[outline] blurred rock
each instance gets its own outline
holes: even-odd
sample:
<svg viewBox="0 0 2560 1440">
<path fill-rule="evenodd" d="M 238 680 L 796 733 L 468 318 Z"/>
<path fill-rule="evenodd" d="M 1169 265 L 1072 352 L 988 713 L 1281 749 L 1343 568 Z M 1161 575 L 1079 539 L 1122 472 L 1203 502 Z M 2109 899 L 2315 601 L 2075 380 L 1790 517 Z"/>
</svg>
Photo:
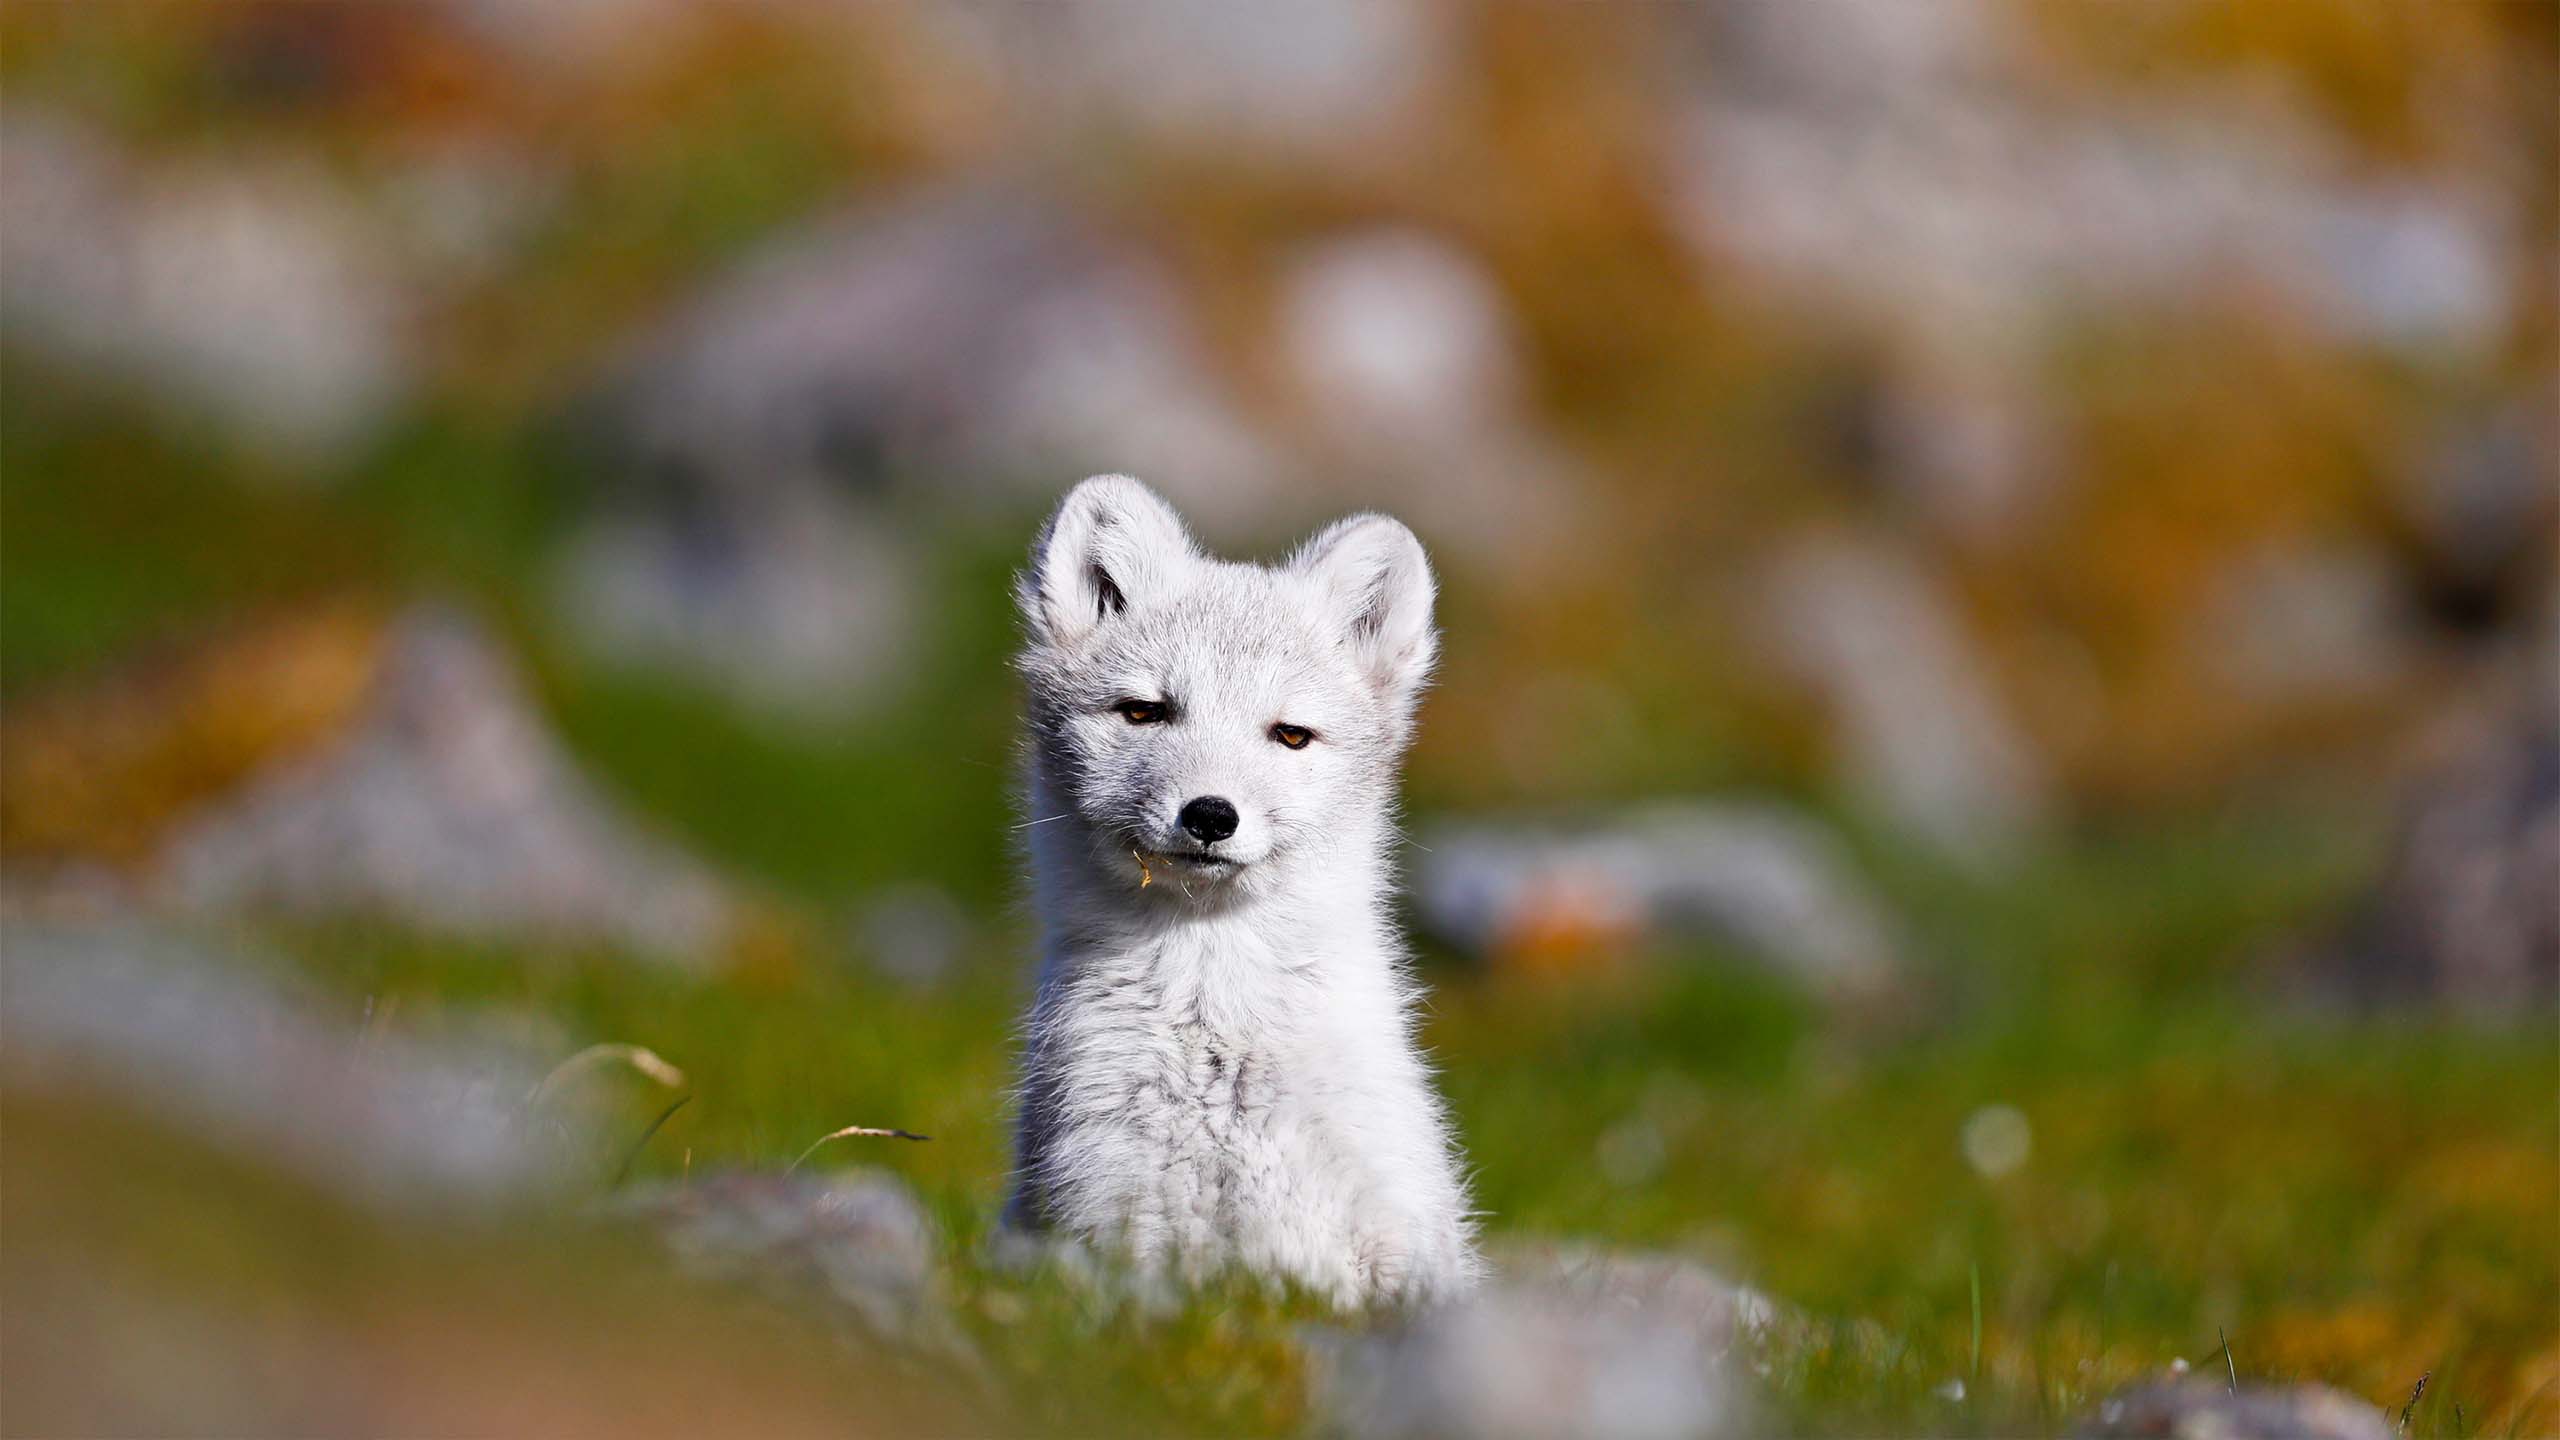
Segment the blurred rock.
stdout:
<svg viewBox="0 0 2560 1440">
<path fill-rule="evenodd" d="M 1639 809 L 1602 828 L 1572 834 L 1476 826 L 1435 832 L 1416 858 L 1414 893 L 1420 921 L 1431 931 L 1465 951 L 1516 965 L 1554 965 L 1592 951 L 1672 937 L 1701 936 L 1743 947 L 1822 995 L 1841 1000 L 1875 999 L 1898 984 L 1903 966 L 1889 925 L 1828 835 L 1802 817 L 1769 807 L 1694 803 Z"/>
<path fill-rule="evenodd" d="M 364 1032 L 301 1007 L 252 967 L 211 948 L 133 925 L 64 926 L 12 914 L 0 920 L 8 1004 L 0 1009 L 0 1080 L 52 1092 L 95 1093 L 261 1164 L 277 1166 L 366 1204 L 404 1208 L 450 1203 L 488 1203 L 545 1190 L 574 1174 L 595 1152 L 595 1136 L 546 1111 L 537 1119 L 527 1104 L 540 1072 L 512 1053 L 429 1047 L 403 1036 Z"/>
<path fill-rule="evenodd" d="M 1389 1328 L 1361 1335 L 1318 1338 L 1317 1405 L 1338 1432 L 1358 1437 L 1475 1437 L 1586 1436 L 1601 1440 L 1748 1434 L 1748 1407 L 1735 1359 L 1735 1345 L 1771 1318 L 1767 1301 L 1678 1259 L 1564 1248 L 1527 1253 L 1472 1298 L 1408 1316 Z"/>
<path fill-rule="evenodd" d="M 567 186 L 559 171 L 525 149 L 483 140 L 456 138 L 415 145 L 402 153 L 383 178 L 378 203 L 385 223 L 396 230 L 404 257 L 410 260 L 422 284 L 440 292 L 454 292 L 501 279 L 545 223 L 557 216 Z"/>
<path fill-rule="evenodd" d="M 1144 259 L 1128 255 L 1092 282 L 1050 295 L 1018 317 L 1024 327 L 1007 339 L 1008 350 L 985 375 L 1000 387 L 971 430 L 975 449 L 963 455 L 962 473 L 1009 476 L 1044 504 L 1058 492 L 1062 477 L 1114 470 L 1141 475 L 1179 504 L 1190 521 L 1211 529 L 1239 527 L 1267 515 L 1287 461 L 1277 441 L 1235 405 L 1174 283 Z"/>
<path fill-rule="evenodd" d="M 780 485 L 729 494 L 710 506 L 683 500 L 662 514 L 610 513 L 592 519 L 567 540 L 556 561 L 552 586 L 558 610 L 590 652 L 618 665 L 668 670 L 767 715 L 818 727 L 896 694 L 917 622 L 908 558 L 860 506 L 822 488 Z"/>
<path fill-rule="evenodd" d="M 2398 473 L 2397 502 L 2409 529 L 2419 612 L 2441 632 L 2463 639 L 2480 639 L 2531 627 L 2529 608 L 2536 592 L 2548 595 L 2555 519 L 2560 518 L 2560 407 L 2547 395 L 2510 403 L 2488 414 L 2443 426 Z"/>
<path fill-rule="evenodd" d="M 1178 1313 L 1189 1293 L 1170 1267 L 1139 1268 L 1117 1258 L 1107 1259 L 1084 1240 L 1057 1232 L 1029 1230 L 1006 1221 L 984 1233 L 978 1257 L 990 1272 L 1030 1285 L 1052 1280 L 1068 1288 L 1086 1307 L 1088 1317 L 1125 1313 L 1162 1318 Z"/>
<path fill-rule="evenodd" d="M 1493 276 L 1470 255 L 1422 230 L 1382 227 L 1334 236 L 1294 257 L 1283 271 L 1278 305 L 1279 349 L 1316 440 L 1377 486 L 1376 506 L 1391 508 L 1441 544 L 1479 553 L 1516 551 L 1528 540 L 1548 537 L 1578 476 L 1530 420 L 1515 317 Z"/>
<path fill-rule="evenodd" d="M 2411 173 L 2377 174 L 2345 161 L 2339 141 L 2301 111 L 2231 94 L 2094 102 L 2082 86 L 2049 83 L 2035 46 L 1988 3 L 1799 5 L 1761 0 L 1698 10 L 1708 81 L 1691 109 L 1673 183 L 1677 219 L 1705 254 L 1799 281 L 1826 304 L 1865 310 L 1956 355 L 1987 345 L 2019 356 L 2042 324 L 2087 308 L 2121 308 L 2262 290 L 2341 339 L 2481 352 L 2503 332 L 2522 229 L 2502 199 Z"/>
<path fill-rule="evenodd" d="M 2315 953 L 2309 978 L 2317 990 L 2359 1003 L 2433 1003 L 2489 1019 L 2528 1019 L 2547 1024 L 2560 982 L 2560 721 L 2547 701 L 2547 683 L 2541 695 L 2484 730 L 2460 753 L 2416 783 L 2406 805 L 2392 859 L 2380 884 L 2343 939 Z"/>
<path fill-rule="evenodd" d="M 2046 816 L 2048 787 L 2042 759 L 2015 723 L 1944 588 L 1905 551 L 1875 541 L 1815 540 L 1782 554 L 1766 587 L 1766 628 L 1786 664 L 1812 686 L 1830 708 L 1839 768 L 1883 813 L 1952 856 L 1976 862 L 1995 862 L 2014 852 Z"/>
<path fill-rule="evenodd" d="M 1045 499 L 1064 476 L 1117 468 L 1156 477 L 1179 501 L 1215 507 L 1221 491 L 1260 478 L 1260 446 L 1209 382 L 1209 367 L 1167 282 L 1149 261 L 1065 206 L 1004 186 L 958 183 L 924 188 L 827 216 L 781 236 L 633 345 L 595 406 L 619 488 L 656 509 L 716 513 L 743 491 L 804 484 L 869 497 L 908 482 L 955 504 L 1013 484 Z"/>
<path fill-rule="evenodd" d="M 1009 87 L 1031 98 L 1025 118 L 1053 125 L 1064 115 L 1075 133 L 1107 135 L 1133 130 L 1159 145 L 1225 156 L 1244 148 L 1357 165 L 1420 125 L 1447 72 L 1453 35 L 1447 10 L 1420 0 L 1316 0 L 1280 12 L 1234 0 L 1136 0 L 1109 9 L 973 7 L 967 12 L 1000 62 Z"/>
<path fill-rule="evenodd" d="M 944 1310 L 938 1267 L 939 1234 L 905 1182 L 885 1171 L 862 1170 L 821 1177 L 741 1172 L 633 1187 L 613 1199 L 609 1211 L 659 1233 L 682 1265 L 705 1278 L 753 1285 L 791 1301 L 824 1303 L 872 1339 L 945 1352 L 966 1347 Z"/>
<path fill-rule="evenodd" d="M 2414 658 L 2394 572 L 2378 552 L 2343 544 L 2274 543 L 2241 557 L 2227 572 L 2196 621 L 2196 646 L 2213 660 L 2220 679 L 2237 692 L 2272 701 L 2334 699 L 2376 694 L 2404 675 Z"/>
<path fill-rule="evenodd" d="M 1509 422 L 1519 401 L 1521 362 L 1510 316 L 1493 278 L 1458 249 L 1421 231 L 1379 229 L 1332 239 L 1293 260 L 1283 279 L 1280 314 L 1284 352 L 1313 401 L 1338 423 L 1415 441 L 1438 442 L 1478 427 Z"/>
<path fill-rule="evenodd" d="M 2235 1392 L 2222 1383 L 2201 1378 L 2152 1382 L 2107 1398 L 2070 1433 L 2079 1440 L 2390 1440 L 2395 1433 L 2387 1416 L 2371 1405 L 2324 1386 L 2304 1385 L 2281 1388 L 2253 1386 Z"/>
<path fill-rule="evenodd" d="M 1728 69 L 1750 96 L 1852 104 L 1863 97 L 1958 85 L 1981 73 L 1998 59 L 2009 35 L 1991 6 L 1972 0 L 1916 8 L 1875 0 L 1852 0 L 1826 25 L 1816 25 L 1784 0 L 1742 0 L 1719 13 L 1698 15 L 1714 43 L 1710 63 Z"/>
<path fill-rule="evenodd" d="M 2311 31 L 2291 33 L 2253 65 L 2206 54 L 2198 31 L 1970 0 L 1922 5 L 1745 0 L 1677 11 L 1665 34 L 1664 204 L 1714 298 L 1859 367 L 1841 431 L 1863 486 L 1847 499 L 1962 569 L 1813 586 L 1780 624 L 1833 704 L 1848 765 L 1889 811 L 1954 854 L 1992 861 L 2034 832 L 2054 788 L 2114 800 L 2200 802 L 2218 777 L 2304 772 L 2311 732 L 2371 754 L 2446 643 L 2512 637 L 2519 610 L 2549 588 L 2550 474 L 2547 412 L 2418 443 L 2400 517 L 2369 491 L 2404 469 L 2390 450 L 2519 376 L 2512 337 L 2532 328 L 2543 236 L 2514 176 L 2548 168 L 2506 102 L 2508 63 L 2490 48 L 2411 63 L 2483 98 L 2476 112 L 2409 107 L 2460 140 L 2409 148 L 2381 142 L 2369 121 L 2403 101 L 2341 107 L 2304 64 Z M 2289 390 L 2292 368 L 2340 377 L 2337 391 Z M 2416 383 L 2360 393 L 2368 362 Z M 1959 588 L 1987 624 L 1970 637 L 1950 601 Z M 2141 59 L 2099 48 L 2140 34 Z"/>
<path fill-rule="evenodd" d="M 305 168 L 232 154 L 218 167 L 150 166 L 118 151 L 108 139 L 64 118 L 14 106 L 0 121 L 0 168 L 10 177 L 0 204 L 0 311 L 17 343 L 211 413 L 249 445 L 298 460 L 341 456 L 371 435 L 410 391 L 414 364 L 404 327 L 414 302 L 395 273 L 377 262 L 388 246 L 340 190 Z"/>
<path fill-rule="evenodd" d="M 790 231 L 634 341 L 606 373 L 582 411 L 600 481 L 591 516 L 560 557 L 555 594 L 580 634 L 604 655 L 678 668 L 769 713 L 824 722 L 889 699 L 903 670 L 917 583 L 893 522 L 917 512 L 1014 521 L 1084 473 L 1138 473 L 1209 534 L 1313 521 L 1339 505 L 1394 507 L 1454 551 L 1517 550 L 1527 539 L 1552 543 L 1577 471 L 1529 420 L 1519 339 L 1500 289 L 1472 257 L 1416 229 L 1370 229 L 1334 236 L 1288 261 L 1276 300 L 1282 367 L 1298 401 L 1296 439 L 1285 439 L 1225 382 L 1176 277 L 1143 246 L 1067 203 L 998 180 L 929 185 L 837 212 Z"/>
<path fill-rule="evenodd" d="M 1791 1323 L 1771 1298 L 1749 1287 L 1736 1285 L 1700 1262 L 1675 1253 L 1551 1241 L 1508 1244 L 1497 1249 L 1494 1259 L 1506 1283 L 1534 1290 L 1549 1297 L 1602 1309 L 1637 1311 L 1690 1328 L 1719 1353 L 1729 1353 L 1733 1344 Z"/>
<path fill-rule="evenodd" d="M 686 34 L 687 7 L 678 0 L 497 0 L 453 0 L 448 7 L 472 34 L 487 39 L 516 59 L 554 79 L 586 71 L 641 67 L 662 57 L 670 42 Z"/>
<path fill-rule="evenodd" d="M 947 982 L 965 957 L 974 932 L 969 916 L 947 892 L 928 884 L 891 887 L 866 897 L 855 919 L 853 939 L 870 965 L 879 972 L 906 985 L 927 989 Z"/>
<path fill-rule="evenodd" d="M 1851 419 L 1857 431 L 1854 474 L 1901 502 L 1900 511 L 1962 547 L 1986 551 L 2017 539 L 2036 514 L 2036 503 L 2051 491 L 2065 448 L 2030 376 L 1978 356 L 1952 356 L 1923 350 L 1887 368 L 1867 399 L 1866 413 Z"/>
<path fill-rule="evenodd" d="M 350 723 L 308 752 L 280 759 L 177 824 L 153 865 L 155 889 L 183 907 L 210 912 L 369 913 L 442 932 L 541 942 L 612 943 L 653 958 L 699 963 L 713 957 L 734 916 L 722 883 L 701 864 L 638 830 L 593 789 L 551 735 L 504 658 L 483 631 L 453 613 L 420 608 L 396 620 L 383 638 L 378 671 Z"/>
<path fill-rule="evenodd" d="M 1270 468 L 1265 444 L 1220 390 L 1173 287 L 1151 262 L 1058 204 L 1004 187 L 949 184 L 840 212 L 786 234 L 631 345 L 586 408 L 602 474 L 594 517 L 563 554 L 557 591 L 577 629 L 605 654 L 677 667 L 770 711 L 825 721 L 892 694 L 915 617 L 909 558 L 888 528 L 889 513 L 904 503 L 1000 513 L 1050 497 L 1066 479 L 1105 470 L 1140 472 L 1212 527 L 1254 509 Z"/>
</svg>

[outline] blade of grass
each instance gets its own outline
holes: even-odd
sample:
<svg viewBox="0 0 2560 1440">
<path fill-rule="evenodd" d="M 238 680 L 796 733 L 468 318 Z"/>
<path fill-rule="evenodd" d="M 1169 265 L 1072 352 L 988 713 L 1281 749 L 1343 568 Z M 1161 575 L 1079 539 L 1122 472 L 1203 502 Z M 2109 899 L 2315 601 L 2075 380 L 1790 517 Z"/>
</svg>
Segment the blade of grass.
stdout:
<svg viewBox="0 0 2560 1440">
<path fill-rule="evenodd" d="M 785 1175 L 793 1173 L 823 1146 L 836 1140 L 847 1138 L 891 1138 L 918 1142 L 929 1141 L 932 1137 L 894 1128 L 869 1127 L 856 1125 L 844 1127 L 819 1138 L 808 1147 L 786 1167 Z"/>
<path fill-rule="evenodd" d="M 568 1078 L 602 1064 L 620 1064 L 667 1088 L 678 1088 L 685 1084 L 684 1072 L 649 1049 L 634 1044 L 604 1043 L 589 1046 L 572 1055 L 553 1068 L 528 1094 L 528 1103 L 538 1102 Z"/>
<path fill-rule="evenodd" d="M 1983 1334 L 1982 1294 L 1980 1269 L 1978 1261 L 1969 1266 L 1971 1306 L 1971 1339 L 1969 1384 L 1978 1392 L 1980 1380 Z"/>
<path fill-rule="evenodd" d="M 632 1167 L 649 1142 L 675 1113 L 689 1103 L 692 1097 L 689 1093 L 679 1097 L 662 1111 L 629 1148 L 617 1169 L 613 1184 L 618 1187 L 626 1180 Z"/>
<path fill-rule="evenodd" d="M 2423 1395 L 2432 1375 L 2432 1370 L 2423 1373 L 2417 1381 L 2407 1402 L 2404 1406 L 2399 1419 L 2399 1431 L 2403 1434 L 2407 1434 L 2415 1407 Z"/>
</svg>

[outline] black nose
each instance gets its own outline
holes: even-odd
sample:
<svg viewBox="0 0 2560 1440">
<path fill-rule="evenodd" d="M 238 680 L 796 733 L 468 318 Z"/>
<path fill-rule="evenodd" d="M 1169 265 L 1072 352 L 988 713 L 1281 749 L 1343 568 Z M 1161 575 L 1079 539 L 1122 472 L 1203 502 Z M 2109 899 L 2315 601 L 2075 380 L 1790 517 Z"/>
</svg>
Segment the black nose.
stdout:
<svg viewBox="0 0 2560 1440">
<path fill-rule="evenodd" d="M 1213 844 L 1232 836 L 1238 827 L 1238 813 L 1231 803 L 1220 797 L 1206 796 L 1192 799 L 1181 810 L 1178 818 L 1182 829 L 1204 844 Z"/>
</svg>

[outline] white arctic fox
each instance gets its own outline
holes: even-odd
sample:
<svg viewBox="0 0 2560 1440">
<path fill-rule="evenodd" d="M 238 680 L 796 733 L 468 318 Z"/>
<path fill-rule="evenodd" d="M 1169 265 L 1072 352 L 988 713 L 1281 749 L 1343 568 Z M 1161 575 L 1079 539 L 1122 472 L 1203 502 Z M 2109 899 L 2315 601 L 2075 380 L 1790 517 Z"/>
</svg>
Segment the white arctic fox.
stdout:
<svg viewBox="0 0 2560 1440">
<path fill-rule="evenodd" d="M 1300 1284 L 1344 1307 L 1442 1298 L 1466 1287 L 1481 1270 L 1450 1130 L 1411 1034 L 1415 989 L 1388 912 L 1393 800 L 1418 694 L 1434 659 L 1433 578 L 1417 538 L 1392 518 L 1365 514 L 1334 523 L 1280 567 L 1222 562 L 1195 549 L 1175 511 L 1135 479 L 1106 475 L 1079 484 L 1042 531 L 1017 589 L 1030 640 L 1018 663 L 1027 681 L 1031 853 L 1044 956 L 1025 1035 L 1012 1224 L 1059 1233 L 1190 1279 L 1227 1267 Z"/>
</svg>

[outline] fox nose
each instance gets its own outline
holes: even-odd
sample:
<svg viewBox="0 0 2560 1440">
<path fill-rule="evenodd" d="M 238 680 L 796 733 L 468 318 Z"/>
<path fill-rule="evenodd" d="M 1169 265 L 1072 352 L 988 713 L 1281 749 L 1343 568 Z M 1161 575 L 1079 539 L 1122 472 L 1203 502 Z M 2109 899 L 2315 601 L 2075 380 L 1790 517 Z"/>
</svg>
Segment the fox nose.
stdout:
<svg viewBox="0 0 2560 1440">
<path fill-rule="evenodd" d="M 1179 812 L 1178 821 L 1183 830 L 1204 844 L 1213 844 L 1232 836 L 1238 828 L 1239 818 L 1235 807 L 1224 798 L 1214 796 L 1194 797 Z"/>
</svg>

